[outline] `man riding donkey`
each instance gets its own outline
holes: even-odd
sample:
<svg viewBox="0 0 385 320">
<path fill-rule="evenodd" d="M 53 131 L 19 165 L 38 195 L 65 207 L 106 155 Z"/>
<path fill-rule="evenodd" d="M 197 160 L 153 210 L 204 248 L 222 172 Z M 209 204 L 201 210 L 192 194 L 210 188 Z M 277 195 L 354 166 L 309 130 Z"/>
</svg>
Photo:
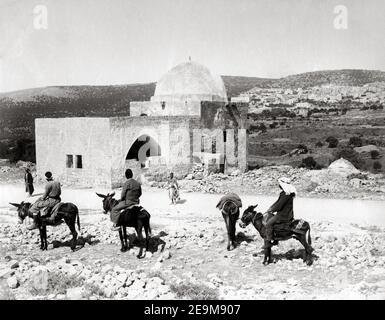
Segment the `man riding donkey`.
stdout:
<svg viewBox="0 0 385 320">
<path fill-rule="evenodd" d="M 133 174 L 131 169 L 127 169 L 125 172 L 125 176 L 127 179 L 123 186 L 121 194 L 120 202 L 112 208 L 110 216 L 112 223 L 113 221 L 112 231 L 119 231 L 120 229 L 119 218 L 120 220 L 120 215 L 123 209 L 127 209 L 134 206 L 139 204 L 140 200 L 139 199 L 142 194 L 141 184 L 134 179 L 133 178 Z"/>
<path fill-rule="evenodd" d="M 52 173 L 48 171 L 45 175 L 47 182 L 45 186 L 45 191 L 42 197 L 41 197 L 33 204 L 29 210 L 33 215 L 33 224 L 27 227 L 31 230 L 38 228 L 39 222 L 39 218 L 40 220 L 39 214 L 42 213 L 41 216 L 45 216 L 50 208 L 52 208 L 57 204 L 61 202 L 61 197 L 60 199 L 61 191 L 60 181 L 55 181 L 52 177 Z M 57 212 L 54 212 L 51 217 L 46 218 L 46 222 L 54 223 L 56 218 Z"/>
<path fill-rule="evenodd" d="M 277 201 L 266 211 L 265 216 L 271 213 L 278 212 L 270 218 L 265 224 L 266 230 L 266 239 L 267 241 L 264 247 L 265 250 L 273 245 L 279 244 L 276 240 L 272 242 L 273 238 L 273 229 L 275 224 L 279 223 L 283 223 L 290 222 L 294 219 L 293 208 L 293 200 L 296 195 L 296 188 L 290 183 L 290 179 L 283 177 L 278 179 L 279 188 L 282 190 Z"/>
</svg>

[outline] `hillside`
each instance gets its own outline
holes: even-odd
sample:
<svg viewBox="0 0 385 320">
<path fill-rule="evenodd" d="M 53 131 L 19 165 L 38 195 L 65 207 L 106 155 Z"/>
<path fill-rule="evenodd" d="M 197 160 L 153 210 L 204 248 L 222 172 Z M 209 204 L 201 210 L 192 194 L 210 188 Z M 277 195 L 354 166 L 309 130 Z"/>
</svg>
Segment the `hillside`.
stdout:
<svg viewBox="0 0 385 320">
<path fill-rule="evenodd" d="M 361 86 L 369 83 L 385 81 L 385 71 L 372 70 L 346 69 L 344 70 L 330 70 L 310 72 L 293 75 L 277 79 L 272 79 L 269 81 L 262 81 L 255 87 L 262 88 L 289 88 L 293 89 L 302 88 L 309 88 L 317 86 L 325 85 L 348 86 Z M 266 80 L 265 78 L 260 80 Z"/>
<path fill-rule="evenodd" d="M 0 157 L 8 157 L 5 151 L 16 144 L 16 140 L 34 140 L 34 119 L 42 117 L 64 117 L 87 116 L 93 117 L 114 116 L 125 116 L 129 114 L 128 108 L 130 101 L 147 101 L 153 95 L 155 88 L 155 82 L 145 84 L 118 85 L 108 86 L 60 86 L 30 89 L 0 94 Z M 272 79 L 253 77 L 231 76 L 222 76 L 229 97 L 236 96 L 243 92 L 251 91 L 255 88 L 306 88 L 328 84 L 351 86 L 361 86 L 368 83 L 385 81 L 385 72 L 366 70 L 333 70 L 312 72 L 294 75 L 278 79 Z"/>
<path fill-rule="evenodd" d="M 128 115 L 128 108 L 130 101 L 144 101 L 149 100 L 154 93 L 155 87 L 155 83 L 148 83 L 146 84 L 118 85 L 108 86 L 60 86 L 30 89 L 0 94 L 0 142 L 8 142 L 19 139 L 34 139 L 34 119 L 41 117 L 64 117 L 87 116 L 124 116 Z M 252 88 L 262 82 L 266 81 L 266 79 L 247 77 L 224 76 L 224 80 L 229 96 L 233 96 Z"/>
</svg>

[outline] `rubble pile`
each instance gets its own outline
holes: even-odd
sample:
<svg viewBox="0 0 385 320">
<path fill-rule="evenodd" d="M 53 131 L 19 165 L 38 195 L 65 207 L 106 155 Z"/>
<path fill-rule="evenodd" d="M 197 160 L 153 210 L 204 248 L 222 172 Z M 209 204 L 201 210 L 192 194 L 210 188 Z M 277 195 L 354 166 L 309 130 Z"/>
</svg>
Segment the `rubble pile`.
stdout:
<svg viewBox="0 0 385 320">
<path fill-rule="evenodd" d="M 229 175 L 218 173 L 212 173 L 207 175 L 203 175 L 201 179 L 194 179 L 194 174 L 179 182 L 185 192 L 224 193 L 231 192 L 261 194 L 277 194 L 277 182 L 278 178 L 284 176 L 290 178 L 301 196 L 328 196 L 332 193 L 335 198 L 353 198 L 358 196 L 364 198 L 385 199 L 385 174 L 374 174 L 367 172 L 362 173 L 346 160 L 340 159 L 333 163 L 329 168 L 318 170 L 311 170 L 304 168 L 295 168 L 285 165 L 264 167 L 243 173 L 236 171 Z"/>
</svg>

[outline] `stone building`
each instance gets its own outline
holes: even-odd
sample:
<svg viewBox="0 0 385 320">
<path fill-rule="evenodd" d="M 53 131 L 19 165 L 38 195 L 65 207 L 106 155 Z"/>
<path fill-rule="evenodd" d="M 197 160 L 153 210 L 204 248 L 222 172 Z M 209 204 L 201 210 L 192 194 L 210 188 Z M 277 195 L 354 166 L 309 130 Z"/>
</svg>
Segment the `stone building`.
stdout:
<svg viewBox="0 0 385 320">
<path fill-rule="evenodd" d="M 132 168 L 136 176 L 140 175 L 172 171 L 179 175 L 186 175 L 196 163 L 204 163 L 208 170 L 230 172 L 236 169 L 243 171 L 247 169 L 247 113 L 248 105 L 244 103 L 230 103 L 221 77 L 213 75 L 206 67 L 195 62 L 189 61 L 178 65 L 165 74 L 157 83 L 154 95 L 150 101 L 138 102 L 131 102 L 127 111 L 128 116 L 118 117 L 39 118 L 35 120 L 37 174 L 42 177 L 45 171 L 51 170 L 61 181 L 84 187 L 98 186 L 109 188 L 119 187 L 124 180 L 124 172 L 126 168 Z"/>
</svg>

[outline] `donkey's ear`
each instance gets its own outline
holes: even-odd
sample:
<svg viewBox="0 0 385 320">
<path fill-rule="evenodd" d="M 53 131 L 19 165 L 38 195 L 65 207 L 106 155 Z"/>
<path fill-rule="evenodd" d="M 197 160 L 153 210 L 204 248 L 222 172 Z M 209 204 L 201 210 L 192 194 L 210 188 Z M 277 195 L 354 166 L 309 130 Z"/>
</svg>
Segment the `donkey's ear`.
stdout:
<svg viewBox="0 0 385 320">
<path fill-rule="evenodd" d="M 251 207 L 253 207 L 254 210 L 258 205 L 259 204 L 257 204 Z"/>
<path fill-rule="evenodd" d="M 96 193 L 97 195 L 98 196 L 104 199 L 105 197 L 106 199 L 106 196 L 102 194 Z"/>
<path fill-rule="evenodd" d="M 21 204 L 13 203 L 9 203 L 12 205 L 18 208 L 22 207 L 21 206 Z"/>
<path fill-rule="evenodd" d="M 112 192 L 110 195 L 112 198 L 115 194 L 115 192 Z"/>
</svg>

